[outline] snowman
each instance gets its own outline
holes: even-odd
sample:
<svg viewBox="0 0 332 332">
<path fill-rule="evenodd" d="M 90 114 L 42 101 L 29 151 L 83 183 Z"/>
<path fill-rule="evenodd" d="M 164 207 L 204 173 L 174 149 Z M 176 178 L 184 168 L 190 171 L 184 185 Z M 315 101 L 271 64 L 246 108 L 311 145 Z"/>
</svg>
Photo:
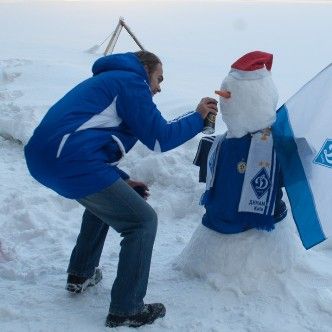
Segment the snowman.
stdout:
<svg viewBox="0 0 332 332">
<path fill-rule="evenodd" d="M 206 209 L 201 222 L 189 242 L 175 262 L 175 267 L 184 271 L 185 273 L 207 279 L 217 288 L 229 287 L 233 284 L 241 287 L 244 292 L 256 291 L 265 278 L 267 284 L 272 276 L 284 273 L 294 266 L 295 253 L 303 252 L 293 223 L 287 220 L 287 208 L 283 198 L 283 179 L 279 163 L 276 157 L 271 131 L 271 127 L 275 121 L 278 95 L 271 73 L 273 55 L 265 52 L 255 51 L 244 55 L 233 64 L 230 71 L 221 84 L 221 89 L 215 92 L 220 96 L 220 110 L 223 120 L 227 127 L 226 133 L 217 136 L 203 137 L 199 145 L 194 164 L 200 167 L 199 176 L 201 182 L 206 182 L 206 189 L 201 199 L 201 204 Z"/>
</svg>

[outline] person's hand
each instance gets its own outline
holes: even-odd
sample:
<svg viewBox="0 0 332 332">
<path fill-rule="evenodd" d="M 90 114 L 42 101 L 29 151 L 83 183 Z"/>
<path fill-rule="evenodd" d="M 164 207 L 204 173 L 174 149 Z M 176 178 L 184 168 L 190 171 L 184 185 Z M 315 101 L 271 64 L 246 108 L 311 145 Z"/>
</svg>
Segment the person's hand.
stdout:
<svg viewBox="0 0 332 332">
<path fill-rule="evenodd" d="M 138 181 L 136 181 L 128 179 L 127 181 L 126 181 L 128 185 L 134 189 L 143 199 L 148 200 L 146 199 L 150 196 L 149 192 L 149 189 L 145 183 Z"/>
<path fill-rule="evenodd" d="M 196 109 L 197 113 L 198 111 L 204 120 L 208 114 L 211 113 L 215 115 L 217 115 L 218 110 L 217 105 L 217 100 L 213 99 L 215 98 L 206 97 L 204 98 L 202 98 Z"/>
</svg>

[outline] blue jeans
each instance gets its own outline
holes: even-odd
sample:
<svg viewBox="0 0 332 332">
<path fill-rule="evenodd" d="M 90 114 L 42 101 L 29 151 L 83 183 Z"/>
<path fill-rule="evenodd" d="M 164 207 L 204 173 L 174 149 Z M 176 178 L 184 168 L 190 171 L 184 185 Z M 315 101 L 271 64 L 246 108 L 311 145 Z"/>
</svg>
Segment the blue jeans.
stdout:
<svg viewBox="0 0 332 332">
<path fill-rule="evenodd" d="M 91 277 L 98 265 L 107 233 L 110 226 L 122 236 L 117 275 L 112 288 L 109 312 L 118 315 L 133 315 L 140 311 L 144 304 L 143 299 L 146 293 L 152 253 L 157 227 L 157 216 L 153 208 L 124 181 L 120 179 L 103 191 L 88 196 L 78 200 L 86 209 L 83 215 L 81 229 L 75 246 L 72 252 L 67 272 L 74 275 L 84 277 Z"/>
</svg>

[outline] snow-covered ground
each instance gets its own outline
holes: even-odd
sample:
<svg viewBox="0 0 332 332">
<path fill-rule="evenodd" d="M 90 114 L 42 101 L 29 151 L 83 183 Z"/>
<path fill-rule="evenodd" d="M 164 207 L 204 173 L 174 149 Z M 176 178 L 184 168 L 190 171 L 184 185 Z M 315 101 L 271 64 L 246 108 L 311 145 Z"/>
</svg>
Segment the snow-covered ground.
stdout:
<svg viewBox="0 0 332 332">
<path fill-rule="evenodd" d="M 213 96 L 233 61 L 245 53 L 256 49 L 274 53 L 273 75 L 280 94 L 279 106 L 313 76 L 331 62 L 332 5 L 326 2 L 300 4 L 239 2 L 123 2 L 36 2 L 24 1 L 20 3 L 0 3 L 0 237 L 0 331 L 106 331 L 104 324 L 110 298 L 110 291 L 116 270 L 120 239 L 115 232 L 109 232 L 101 261 L 104 279 L 98 286 L 79 296 L 69 296 L 64 289 L 69 256 L 79 230 L 82 209 L 78 203 L 63 198 L 38 184 L 27 172 L 23 155 L 23 146 L 47 109 L 69 89 L 89 76 L 92 63 L 103 54 L 105 43 L 94 52 L 87 51 L 105 39 L 114 29 L 119 17 L 123 16 L 144 46 L 159 55 L 163 61 L 165 81 L 155 101 L 166 118 L 170 119 L 194 108 L 202 96 Z M 167 316 L 149 327 L 142 327 L 141 331 L 248 331 L 252 332 L 309 331 L 315 332 L 332 331 L 332 244 L 330 239 L 308 251 L 301 246 L 291 215 L 270 234 L 252 231 L 226 239 L 218 252 L 219 237 L 196 254 L 206 255 L 206 262 L 214 263 L 199 267 L 199 277 L 183 265 L 183 256 L 189 254 L 194 262 L 196 247 L 187 246 L 192 235 L 199 225 L 204 210 L 197 204 L 205 186 L 198 183 L 198 170 L 192 163 L 200 137 L 198 136 L 183 146 L 162 155 L 151 152 L 138 143 L 120 166 L 134 178 L 148 183 L 151 194 L 149 201 L 159 215 L 159 228 L 156 241 L 146 302 L 161 301 L 167 306 Z M 123 31 L 114 52 L 137 50 L 132 40 Z M 217 118 L 217 132 L 224 130 L 221 118 Z M 124 332 L 130 328 L 118 328 Z"/>
</svg>

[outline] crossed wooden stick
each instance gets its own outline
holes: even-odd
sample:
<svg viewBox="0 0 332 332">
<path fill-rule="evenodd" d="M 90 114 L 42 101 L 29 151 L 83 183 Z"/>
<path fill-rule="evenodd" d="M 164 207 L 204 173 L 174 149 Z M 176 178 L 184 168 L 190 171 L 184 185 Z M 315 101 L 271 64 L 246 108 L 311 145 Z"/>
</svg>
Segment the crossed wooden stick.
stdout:
<svg viewBox="0 0 332 332">
<path fill-rule="evenodd" d="M 114 48 L 119 36 L 122 29 L 124 27 L 129 34 L 140 48 L 140 49 L 144 51 L 145 50 L 141 43 L 140 43 L 136 37 L 124 21 L 124 18 L 120 17 L 119 21 L 116 27 L 108 44 L 105 50 L 104 54 L 105 56 L 108 54 L 112 54 Z"/>
</svg>

